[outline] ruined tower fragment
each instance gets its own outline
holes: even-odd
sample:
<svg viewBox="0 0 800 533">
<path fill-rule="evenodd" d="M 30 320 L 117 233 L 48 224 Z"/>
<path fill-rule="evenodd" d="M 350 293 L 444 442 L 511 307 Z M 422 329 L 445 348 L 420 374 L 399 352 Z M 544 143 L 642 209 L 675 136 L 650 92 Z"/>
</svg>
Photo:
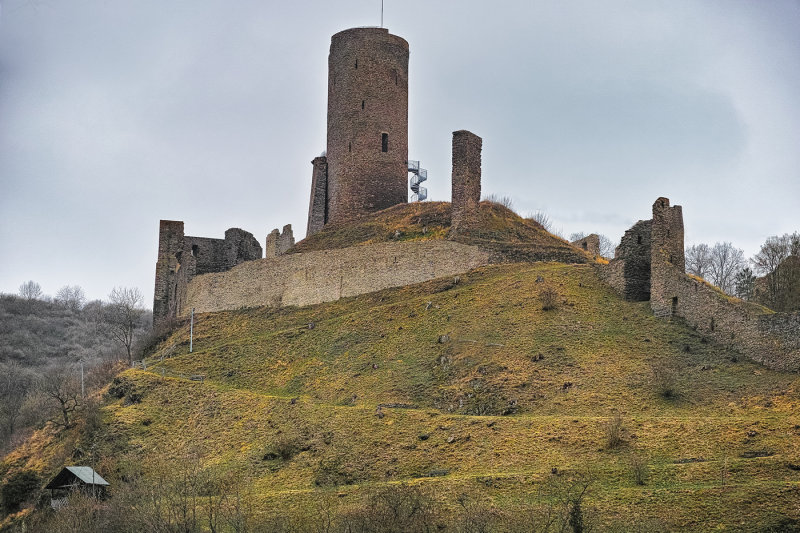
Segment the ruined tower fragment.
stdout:
<svg viewBox="0 0 800 533">
<path fill-rule="evenodd" d="M 452 150 L 452 227 L 456 229 L 460 226 L 468 225 L 477 214 L 481 195 L 481 161 L 482 139 L 478 136 L 466 130 L 453 131 Z"/>
<path fill-rule="evenodd" d="M 353 28 L 337 33 L 332 37 L 329 58 L 327 150 L 327 222 L 338 223 L 354 219 L 362 215 L 408 201 L 407 178 L 408 140 L 408 70 L 409 48 L 406 41 L 382 28 Z M 314 228 L 318 227 L 320 218 L 318 204 L 312 200 L 311 214 L 314 220 Z"/>
<path fill-rule="evenodd" d="M 320 156 L 311 161 L 313 166 L 311 192 L 306 236 L 308 237 L 319 232 L 327 222 L 328 214 L 327 210 L 328 196 L 327 156 Z"/>
<path fill-rule="evenodd" d="M 276 257 L 283 254 L 295 244 L 292 228 L 290 223 L 283 227 L 282 233 L 277 228 L 272 230 L 267 236 L 265 250 L 265 258 Z"/>
</svg>

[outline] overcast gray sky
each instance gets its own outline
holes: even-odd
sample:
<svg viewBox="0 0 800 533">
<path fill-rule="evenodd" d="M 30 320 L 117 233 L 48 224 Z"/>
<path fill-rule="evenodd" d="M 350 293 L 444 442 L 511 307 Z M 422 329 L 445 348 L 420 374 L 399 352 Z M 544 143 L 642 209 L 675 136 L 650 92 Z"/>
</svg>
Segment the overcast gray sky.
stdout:
<svg viewBox="0 0 800 533">
<path fill-rule="evenodd" d="M 188 235 L 220 237 L 229 226 L 250 230 L 262 243 L 269 230 L 291 222 L 297 237 L 305 234 L 312 159 L 325 149 L 328 46 L 332 34 L 347 27 L 379 25 L 380 0 L 294 1 L 236 0 L 0 0 L 0 292 L 14 293 L 28 278 L 39 282 L 49 295 L 65 284 L 80 284 L 90 298 L 104 298 L 114 285 L 138 286 L 151 305 L 159 219 L 184 220 Z M 385 27 L 410 42 L 410 156 L 429 170 L 429 198 L 449 201 L 451 131 L 466 128 L 483 137 L 483 191 L 512 197 L 520 214 L 544 210 L 566 234 L 575 231 L 606 233 L 615 242 L 635 220 L 649 218 L 653 200 L 661 195 L 684 207 L 687 244 L 730 240 L 751 256 L 767 236 L 800 230 L 800 8 L 798 1 L 595 1 L 488 1 L 386 0 Z"/>
</svg>

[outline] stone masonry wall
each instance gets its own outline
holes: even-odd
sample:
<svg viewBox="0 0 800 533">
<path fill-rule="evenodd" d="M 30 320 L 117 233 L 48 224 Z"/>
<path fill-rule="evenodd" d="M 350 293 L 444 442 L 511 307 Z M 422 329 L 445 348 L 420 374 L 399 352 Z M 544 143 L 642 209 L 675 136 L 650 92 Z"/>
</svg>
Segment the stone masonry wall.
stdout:
<svg viewBox="0 0 800 533">
<path fill-rule="evenodd" d="M 583 238 L 572 242 L 571 244 L 587 252 L 596 256 L 600 256 L 600 242 L 598 234 L 591 234 Z"/>
<path fill-rule="evenodd" d="M 784 371 L 800 371 L 800 313 L 774 313 L 757 305 L 744 302 L 724 294 L 705 283 L 686 275 L 677 268 L 668 264 L 662 266 L 658 276 L 662 279 L 653 287 L 659 287 L 651 303 L 657 316 L 666 317 L 678 316 L 690 326 L 717 343 L 739 352 L 753 360 L 774 369 Z"/>
<path fill-rule="evenodd" d="M 285 254 L 287 250 L 294 246 L 295 242 L 292 229 L 291 224 L 288 224 L 283 227 L 283 231 L 279 233 L 278 229 L 273 229 L 267 237 L 265 251 L 265 257 L 276 257 Z"/>
<path fill-rule="evenodd" d="M 453 131 L 452 148 L 452 219 L 451 226 L 456 231 L 461 227 L 468 225 L 478 212 L 481 192 L 481 162 L 482 138 L 466 130 Z"/>
<path fill-rule="evenodd" d="M 161 220 L 159 231 L 159 249 L 156 267 L 154 293 L 153 320 L 154 326 L 179 316 L 186 303 L 186 286 L 194 276 L 209 273 L 226 271 L 243 262 L 262 258 L 261 246 L 252 234 L 238 228 L 231 228 L 226 231 L 224 239 L 184 236 L 184 222 Z"/>
<path fill-rule="evenodd" d="M 200 313 L 259 306 L 310 305 L 388 288 L 416 283 L 440 277 L 459 274 L 489 263 L 489 254 L 476 247 L 448 241 L 409 242 L 385 243 L 341 249 L 291 254 L 244 263 L 226 272 L 197 276 L 189 282 L 186 306 L 182 307 L 185 315 L 192 306 Z"/>
<path fill-rule="evenodd" d="M 650 298 L 651 308 L 656 316 L 663 317 L 669 317 L 672 313 L 672 304 L 671 299 L 666 297 L 666 289 L 663 285 L 674 270 L 685 274 L 684 241 L 684 233 L 682 211 L 681 206 L 670 207 L 669 199 L 661 197 L 657 199 L 652 208 L 653 215 L 651 237 L 651 271 L 650 276 L 651 294 Z"/>
<path fill-rule="evenodd" d="M 601 278 L 614 288 L 626 299 L 632 301 L 646 301 L 650 299 L 651 255 L 651 230 L 652 220 L 638 221 L 633 227 L 626 231 L 615 253 L 615 258 L 598 270 Z"/>
<path fill-rule="evenodd" d="M 327 222 L 328 198 L 328 178 L 327 173 L 328 165 L 326 156 L 321 156 L 312 160 L 313 169 L 312 176 L 312 181 L 306 237 L 310 236 L 321 231 L 324 226 Z"/>
<path fill-rule="evenodd" d="M 703 281 L 685 274 L 683 211 L 680 206 L 670 207 L 668 198 L 659 198 L 653 205 L 653 219 L 639 222 L 626 232 L 617 250 L 615 259 L 598 269 L 599 276 L 630 300 L 649 300 L 654 315 L 666 319 L 676 317 L 708 338 L 771 368 L 784 371 L 800 371 L 800 314 L 771 313 L 768 309 L 730 297 Z"/>
</svg>

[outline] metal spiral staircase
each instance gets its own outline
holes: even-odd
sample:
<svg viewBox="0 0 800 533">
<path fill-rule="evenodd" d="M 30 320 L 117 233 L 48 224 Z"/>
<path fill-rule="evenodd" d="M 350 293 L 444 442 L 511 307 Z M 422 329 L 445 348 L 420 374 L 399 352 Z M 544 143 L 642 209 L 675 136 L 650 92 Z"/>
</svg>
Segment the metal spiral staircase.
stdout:
<svg viewBox="0 0 800 533">
<path fill-rule="evenodd" d="M 427 170 L 420 167 L 420 161 L 408 161 L 408 171 L 414 175 L 410 179 L 410 187 L 413 193 L 410 200 L 412 202 L 424 201 L 427 197 L 427 188 L 420 185 L 423 182 L 427 180 Z"/>
</svg>

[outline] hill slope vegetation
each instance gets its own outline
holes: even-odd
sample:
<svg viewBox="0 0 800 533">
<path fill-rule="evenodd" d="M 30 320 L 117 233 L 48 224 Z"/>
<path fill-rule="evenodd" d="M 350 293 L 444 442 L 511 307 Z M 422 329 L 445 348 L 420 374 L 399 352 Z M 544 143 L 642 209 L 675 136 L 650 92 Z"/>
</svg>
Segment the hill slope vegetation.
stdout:
<svg viewBox="0 0 800 533">
<path fill-rule="evenodd" d="M 791 531 L 800 516 L 800 396 L 798 376 L 766 370 L 712 344 L 684 325 L 659 321 L 650 314 L 648 304 L 624 302 L 598 280 L 591 264 L 519 263 L 485 267 L 454 279 L 442 279 L 304 308 L 248 309 L 197 316 L 191 354 L 187 325 L 180 328 L 149 352 L 145 369 L 127 370 L 114 381 L 94 419 L 68 437 L 48 427 L 5 459 L 6 475 L 30 468 L 45 477 L 59 465 L 88 460 L 90 447 L 101 474 L 112 483 L 111 507 L 136 499 L 140 516 L 166 517 L 170 505 L 152 506 L 154 486 L 169 487 L 173 496 L 191 493 L 202 516 L 219 501 L 219 523 L 233 531 L 236 516 L 258 530 L 329 531 L 429 530 L 474 531 L 553 531 L 566 530 L 699 531 Z M 192 523 L 198 530 L 210 529 L 214 512 Z"/>
</svg>

